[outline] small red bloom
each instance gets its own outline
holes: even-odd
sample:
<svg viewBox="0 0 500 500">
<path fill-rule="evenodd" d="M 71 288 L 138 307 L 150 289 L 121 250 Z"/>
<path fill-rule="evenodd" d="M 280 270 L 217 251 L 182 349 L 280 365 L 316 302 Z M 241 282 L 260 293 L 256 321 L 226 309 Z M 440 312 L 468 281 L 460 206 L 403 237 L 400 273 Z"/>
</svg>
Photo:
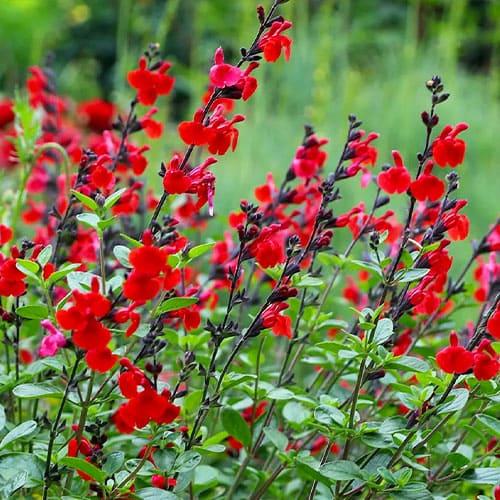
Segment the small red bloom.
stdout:
<svg viewBox="0 0 500 500">
<path fill-rule="evenodd" d="M 1 246 L 7 243 L 11 240 L 13 236 L 13 232 L 11 228 L 3 224 L 0 224 L 0 246 Z"/>
<path fill-rule="evenodd" d="M 437 177 L 432 174 L 432 162 L 428 162 L 422 174 L 414 181 L 410 185 L 410 191 L 414 198 L 419 201 L 438 201 L 443 195 L 445 191 L 445 183 Z"/>
<path fill-rule="evenodd" d="M 462 163 L 463 162 L 466 148 L 466 144 L 462 139 L 458 139 L 457 135 L 463 131 L 468 129 L 469 127 L 467 123 L 461 122 L 454 127 L 447 125 L 435 140 L 432 147 L 432 152 L 434 160 L 439 166 L 444 167 L 448 165 L 453 168 Z"/>
<path fill-rule="evenodd" d="M 218 88 L 230 87 L 237 84 L 243 77 L 243 71 L 237 67 L 224 62 L 224 54 L 223 50 L 220 46 L 216 51 L 214 57 L 214 64 L 210 70 L 209 75 L 211 83 Z"/>
<path fill-rule="evenodd" d="M 166 95 L 170 93 L 173 87 L 175 80 L 174 78 L 166 74 L 171 66 L 169 62 L 162 62 L 158 69 L 153 70 L 147 69 L 147 60 L 142 56 L 139 61 L 139 68 L 128 73 L 128 81 L 131 86 L 137 90 L 137 100 L 144 105 L 153 105 L 159 95 Z"/>
<path fill-rule="evenodd" d="M 281 34 L 292 26 L 292 22 L 286 21 L 274 21 L 270 28 L 262 37 L 259 43 L 259 47 L 263 52 L 265 60 L 269 62 L 275 62 L 280 56 L 283 50 L 284 52 L 285 58 L 288 62 L 291 52 L 292 40 L 287 36 Z"/>
<path fill-rule="evenodd" d="M 114 117 L 116 113 L 116 105 L 97 98 L 82 102 L 78 106 L 77 111 L 82 117 L 86 126 L 96 133 L 101 133 L 105 130 L 111 129 Z"/>
<path fill-rule="evenodd" d="M 14 121 L 15 115 L 13 109 L 13 105 L 12 101 L 6 99 L 0 101 L 0 129 L 4 127 Z"/>
<path fill-rule="evenodd" d="M 392 154 L 394 161 L 394 166 L 378 174 L 378 186 L 384 191 L 389 194 L 399 193 L 400 194 L 406 192 L 410 186 L 411 180 L 410 174 L 404 165 L 403 160 L 399 152 L 394 150 Z"/>
<path fill-rule="evenodd" d="M 495 311 L 490 317 L 488 320 L 487 325 L 487 330 L 489 334 L 497 340 L 500 340 L 500 307 L 497 306 L 496 310 Z"/>
<path fill-rule="evenodd" d="M 281 302 L 270 304 L 262 315 L 262 324 L 263 328 L 271 328 L 274 334 L 278 336 L 284 336 L 290 338 L 292 337 L 291 317 L 282 315 L 281 312 L 289 307 L 287 303 Z"/>
<path fill-rule="evenodd" d="M 436 356 L 436 360 L 440 368 L 447 373 L 460 374 L 467 372 L 473 367 L 474 361 L 474 356 L 472 353 L 462 346 L 458 345 L 458 338 L 456 333 L 452 332 L 450 335 L 450 346 L 447 347 L 438 352 Z"/>
<path fill-rule="evenodd" d="M 156 114 L 158 110 L 157 108 L 153 108 L 147 112 L 146 115 L 139 120 L 139 124 L 145 132 L 148 137 L 154 139 L 161 137 L 163 130 L 163 125 L 162 123 L 151 118 L 155 114 Z"/>
<path fill-rule="evenodd" d="M 113 354 L 109 348 L 106 347 L 101 349 L 93 349 L 89 350 L 86 354 L 85 359 L 89 368 L 100 373 L 104 373 L 110 370 L 116 363 L 118 359 L 118 356 Z"/>
<path fill-rule="evenodd" d="M 500 370 L 499 358 L 492 346 L 490 341 L 486 339 L 483 339 L 480 344 L 474 352 L 474 362 L 473 373 L 478 380 L 489 380 L 495 377 Z"/>
</svg>

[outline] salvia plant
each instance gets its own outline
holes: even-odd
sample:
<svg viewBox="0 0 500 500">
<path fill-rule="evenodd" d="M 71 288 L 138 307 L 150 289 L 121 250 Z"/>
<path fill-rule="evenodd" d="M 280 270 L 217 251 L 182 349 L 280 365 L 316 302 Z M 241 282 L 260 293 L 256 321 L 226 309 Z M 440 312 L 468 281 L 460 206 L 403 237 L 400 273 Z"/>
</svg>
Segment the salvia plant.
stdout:
<svg viewBox="0 0 500 500">
<path fill-rule="evenodd" d="M 434 76 L 425 83 L 429 93 L 428 111 L 422 112 L 422 151 L 406 159 L 397 150 L 379 167 L 375 132 L 365 133 L 357 116 L 348 116 L 341 157 L 330 159 L 323 149 L 327 142 L 306 125 L 302 143 L 292 147 L 290 164 L 255 188 L 253 201 L 243 201 L 228 217 L 223 237 L 206 236 L 214 210 L 215 164 L 237 147 L 239 125 L 247 99 L 257 98 L 259 66 L 292 57 L 291 24 L 278 11 L 288 0 L 276 0 L 266 9 L 257 7 L 256 34 L 237 61 L 227 61 L 222 48 L 217 48 L 200 108 L 176 129 L 186 149 L 174 153 L 146 183 L 148 140 L 161 140 L 164 125 L 155 119 L 155 105 L 173 91 L 175 68 L 161 58 L 159 45 L 151 44 L 127 76 L 132 97 L 128 111 L 98 99 L 74 106 L 56 93 L 56 75 L 48 68 L 32 67 L 23 93 L 0 104 L 0 158 L 5 185 L 15 179 L 14 189 L 4 191 L 0 214 L 0 275 L 2 358 L 0 381 L 0 489 L 2 497 L 75 499 L 274 498 L 491 498 L 499 478 L 498 343 L 500 336 L 499 277 L 500 224 L 494 221 L 480 241 L 474 241 L 466 267 L 455 270 L 449 250 L 454 241 L 468 239 L 469 221 L 463 210 L 468 201 L 457 197 L 468 124 L 442 125 L 439 112 L 449 96 L 440 77 Z M 345 183 L 361 184 L 360 202 L 345 212 L 337 209 Z"/>
</svg>

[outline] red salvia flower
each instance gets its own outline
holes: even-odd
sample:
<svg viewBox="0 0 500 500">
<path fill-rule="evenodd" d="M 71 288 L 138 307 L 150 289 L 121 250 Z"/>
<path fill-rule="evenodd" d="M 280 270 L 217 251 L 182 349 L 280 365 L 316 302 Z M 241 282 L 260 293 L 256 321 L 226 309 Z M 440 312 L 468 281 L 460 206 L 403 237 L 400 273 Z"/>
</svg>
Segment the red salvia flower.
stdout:
<svg viewBox="0 0 500 500">
<path fill-rule="evenodd" d="M 273 267 L 285 260 L 285 256 L 283 244 L 283 240 L 279 233 L 282 229 L 281 224 L 271 224 L 271 225 L 263 228 L 259 234 L 248 247 L 249 252 L 254 256 L 258 264 L 264 268 Z"/>
<path fill-rule="evenodd" d="M 12 240 L 13 234 L 13 232 L 11 228 L 3 224 L 0 224 L 0 246 L 2 246 Z"/>
<path fill-rule="evenodd" d="M 223 50 L 220 46 L 216 51 L 214 57 L 214 64 L 211 68 L 209 73 L 210 81 L 215 87 L 220 88 L 230 87 L 236 85 L 243 77 L 243 71 L 237 67 L 224 62 L 224 54 Z"/>
<path fill-rule="evenodd" d="M 495 311 L 488 320 L 486 327 L 489 334 L 495 339 L 500 340 L 500 308 L 498 305 Z"/>
<path fill-rule="evenodd" d="M 377 177 L 379 187 L 388 194 L 400 193 L 399 194 L 406 192 L 410 186 L 411 181 L 411 177 L 403 162 L 402 157 L 398 151 L 394 150 L 393 149 L 392 154 L 394 161 L 394 166 L 385 171 L 379 173 L 378 178 Z"/>
<path fill-rule="evenodd" d="M 289 307 L 287 303 L 281 302 L 270 304 L 262 314 L 262 324 L 263 328 L 271 328 L 274 334 L 278 336 L 284 336 L 290 338 L 292 337 L 291 320 L 289 316 L 282 315 L 281 312 Z"/>
<path fill-rule="evenodd" d="M 414 198 L 419 201 L 430 201 L 434 202 L 439 200 L 443 195 L 445 191 L 445 183 L 437 177 L 431 174 L 433 165 L 432 162 L 428 162 L 424 169 L 424 172 L 414 181 L 410 185 L 410 191 Z"/>
<path fill-rule="evenodd" d="M 450 346 L 447 347 L 438 352 L 436 356 L 436 361 L 440 368 L 447 373 L 462 374 L 470 370 L 474 364 L 474 355 L 463 346 L 458 345 L 458 338 L 456 332 L 452 332 L 450 335 Z"/>
<path fill-rule="evenodd" d="M 166 95 L 170 93 L 173 87 L 175 80 L 174 78 L 166 74 L 171 66 L 169 62 L 164 61 L 159 65 L 158 69 L 153 70 L 147 69 L 147 60 L 142 56 L 139 60 L 139 68 L 128 73 L 128 81 L 131 86 L 137 90 L 137 100 L 144 105 L 154 105 L 159 95 Z"/>
<path fill-rule="evenodd" d="M 118 356 L 113 354 L 109 348 L 105 347 L 100 349 L 92 349 L 87 352 L 85 358 L 86 362 L 90 369 L 103 373 L 111 370 L 118 360 Z"/>
<path fill-rule="evenodd" d="M 435 140 L 432 147 L 432 152 L 434 160 L 439 166 L 444 167 L 448 165 L 453 168 L 462 163 L 463 162 L 466 148 L 465 142 L 461 139 L 457 138 L 457 135 L 463 131 L 467 130 L 469 127 L 467 123 L 461 122 L 454 127 L 447 125 Z"/>
<path fill-rule="evenodd" d="M 116 105 L 97 98 L 82 102 L 78 106 L 77 111 L 84 121 L 84 124 L 94 132 L 99 133 L 112 128 L 113 118 L 116 113 Z"/>
<path fill-rule="evenodd" d="M 7 99 L 2 99 L 4 100 L 0 100 L 0 129 L 5 127 L 14 121 L 15 115 L 13 109 L 13 105 L 12 101 Z"/>
<path fill-rule="evenodd" d="M 500 369 L 499 357 L 493 348 L 490 341 L 484 338 L 474 352 L 474 362 L 473 373 L 478 380 L 489 380 L 495 377 Z"/>
<path fill-rule="evenodd" d="M 148 137 L 155 139 L 161 137 L 163 130 L 163 125 L 162 123 L 151 118 L 155 114 L 158 112 L 158 108 L 151 108 L 140 120 L 139 118 L 139 123 L 141 127 L 145 132 Z"/>
<path fill-rule="evenodd" d="M 292 41 L 288 36 L 281 34 L 285 31 L 292 27 L 292 23 L 285 20 L 283 21 L 274 21 L 270 28 L 262 37 L 259 42 L 259 47 L 263 52 L 265 60 L 269 62 L 275 62 L 280 56 L 283 50 L 286 61 L 290 60 Z"/>
</svg>

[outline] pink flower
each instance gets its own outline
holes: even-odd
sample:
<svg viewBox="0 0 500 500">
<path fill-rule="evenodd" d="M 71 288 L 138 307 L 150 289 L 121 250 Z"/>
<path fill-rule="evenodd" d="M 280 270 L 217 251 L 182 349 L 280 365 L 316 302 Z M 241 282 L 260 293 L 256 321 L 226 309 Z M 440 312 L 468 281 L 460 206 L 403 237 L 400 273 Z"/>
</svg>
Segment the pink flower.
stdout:
<svg viewBox="0 0 500 500">
<path fill-rule="evenodd" d="M 41 326 L 46 330 L 48 334 L 42 339 L 39 351 L 39 355 L 42 357 L 48 357 L 56 355 L 60 348 L 66 346 L 66 339 L 62 333 L 48 320 L 41 321 Z"/>
<path fill-rule="evenodd" d="M 220 46 L 215 53 L 214 61 L 215 63 L 210 70 L 209 74 L 211 83 L 218 88 L 230 87 L 237 84 L 241 80 L 244 75 L 242 70 L 240 68 L 231 65 L 224 62 L 224 54 L 223 50 Z"/>
</svg>

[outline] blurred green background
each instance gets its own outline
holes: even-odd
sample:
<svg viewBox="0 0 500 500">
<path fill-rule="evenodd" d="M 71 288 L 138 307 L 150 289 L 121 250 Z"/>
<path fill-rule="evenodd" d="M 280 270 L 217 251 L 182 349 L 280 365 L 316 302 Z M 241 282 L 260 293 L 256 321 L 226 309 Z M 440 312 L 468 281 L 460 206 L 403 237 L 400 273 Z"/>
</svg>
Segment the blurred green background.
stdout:
<svg viewBox="0 0 500 500">
<path fill-rule="evenodd" d="M 452 96 L 440 109 L 441 125 L 466 120 L 472 128 L 464 135 L 468 143 L 466 162 L 459 169 L 462 181 L 460 194 L 470 200 L 466 211 L 472 219 L 472 235 L 478 237 L 497 216 L 498 168 L 498 148 L 500 133 L 500 0 L 292 0 L 282 6 L 282 13 L 294 22 L 292 61 L 263 65 L 258 74 L 261 87 L 249 103 L 238 103 L 237 110 L 247 115 L 247 121 L 240 125 L 240 144 L 236 153 L 226 155 L 215 168 L 218 178 L 216 208 L 221 215 L 237 207 L 240 197 L 250 197 L 254 186 L 264 181 L 266 171 L 273 170 L 279 180 L 302 137 L 303 123 L 313 124 L 319 134 L 330 138 L 329 152 L 335 156 L 343 145 L 347 114 L 353 113 L 363 120 L 365 129 L 379 132 L 380 163 L 390 160 L 390 149 L 401 149 L 409 167 L 415 164 L 415 154 L 423 147 L 424 129 L 419 118 L 420 112 L 428 107 L 429 95 L 423 83 L 433 74 L 440 74 Z M 172 123 L 189 116 L 198 105 L 207 83 L 207 73 L 215 47 L 222 45 L 229 61 L 237 59 L 240 46 L 248 45 L 256 31 L 255 0 L 10 0 L 0 2 L 0 40 L 2 51 L 0 70 L 0 89 L 8 94 L 24 79 L 28 65 L 42 62 L 48 53 L 54 53 L 60 91 L 78 100 L 99 96 L 116 100 L 125 110 L 131 95 L 124 76 L 150 41 L 160 41 L 164 56 L 175 64 L 172 72 L 177 78 L 176 91 L 162 111 L 164 121 Z M 159 160 L 168 158 L 169 151 L 180 145 L 172 126 L 153 150 L 151 172 L 155 174 Z M 366 197 L 355 180 L 351 187 L 343 190 L 345 206 Z"/>
</svg>

